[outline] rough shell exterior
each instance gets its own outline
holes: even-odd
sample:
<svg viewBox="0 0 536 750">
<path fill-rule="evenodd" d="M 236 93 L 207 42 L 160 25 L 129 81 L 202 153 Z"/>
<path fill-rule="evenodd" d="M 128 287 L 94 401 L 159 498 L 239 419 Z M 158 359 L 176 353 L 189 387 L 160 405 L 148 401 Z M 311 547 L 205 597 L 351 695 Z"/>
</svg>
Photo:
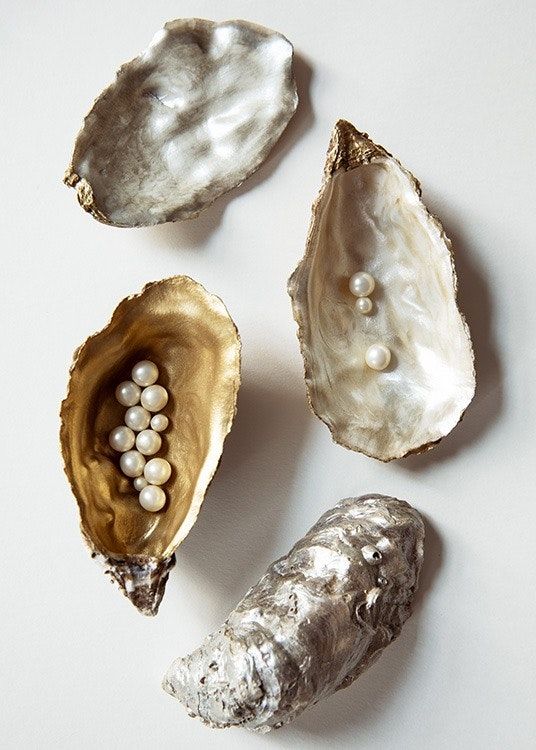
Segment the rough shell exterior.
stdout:
<svg viewBox="0 0 536 750">
<path fill-rule="evenodd" d="M 304 257 L 288 282 L 305 368 L 305 377 L 311 408 L 327 424 L 336 443 L 384 461 L 429 449 L 456 426 L 474 395 L 475 379 L 472 347 L 468 327 L 456 304 L 457 283 L 450 243 L 439 221 L 429 213 L 421 201 L 419 183 L 397 160 L 344 120 L 335 125 L 328 152 L 323 183 L 315 204 Z M 364 315 L 355 309 L 356 298 L 349 292 L 348 281 L 356 271 L 367 271 L 377 282 L 371 297 L 373 307 L 371 315 Z M 380 373 L 367 367 L 364 352 L 376 342 L 386 344 L 392 353 L 390 366 Z"/>
<path fill-rule="evenodd" d="M 141 55 L 121 67 L 114 83 L 101 94 L 91 109 L 77 138 L 71 163 L 65 175 L 66 184 L 75 188 L 81 206 L 100 221 L 122 227 L 149 225 L 193 217 L 222 194 L 238 185 L 260 166 L 280 136 L 295 111 L 298 100 L 292 70 L 292 44 L 280 34 L 244 21 L 215 22 L 193 18 L 168 22 Z"/>
<path fill-rule="evenodd" d="M 218 465 L 226 436 L 232 426 L 240 377 L 240 343 L 237 330 L 221 300 L 188 277 L 177 276 L 149 284 L 139 294 L 123 300 L 116 309 L 110 322 L 103 330 L 92 336 L 77 350 L 71 370 L 68 392 L 61 409 L 61 444 L 66 473 L 80 510 L 82 532 L 93 554 L 138 609 L 146 615 L 156 614 L 174 558 L 174 551 L 194 524 L 208 486 Z M 172 466 L 172 475 L 165 487 L 167 502 L 161 512 L 149 513 L 141 507 L 131 481 L 119 469 L 117 453 L 107 444 L 109 431 L 123 422 L 125 408 L 115 400 L 115 386 L 129 377 L 132 366 L 141 359 L 149 359 L 159 365 L 159 381 L 171 396 L 165 410 L 171 424 L 163 435 L 163 453 Z"/>
<path fill-rule="evenodd" d="M 405 502 L 380 494 L 344 499 L 321 518 L 288 554 L 275 562 L 232 612 L 222 627 L 208 637 L 202 646 L 188 656 L 178 659 L 170 668 L 164 680 L 164 689 L 183 703 L 191 716 L 197 716 L 214 728 L 241 725 L 261 733 L 290 722 L 306 708 L 351 683 L 378 658 L 382 651 L 399 633 L 410 612 L 410 602 L 417 587 L 423 552 L 424 526 L 419 514 Z"/>
</svg>

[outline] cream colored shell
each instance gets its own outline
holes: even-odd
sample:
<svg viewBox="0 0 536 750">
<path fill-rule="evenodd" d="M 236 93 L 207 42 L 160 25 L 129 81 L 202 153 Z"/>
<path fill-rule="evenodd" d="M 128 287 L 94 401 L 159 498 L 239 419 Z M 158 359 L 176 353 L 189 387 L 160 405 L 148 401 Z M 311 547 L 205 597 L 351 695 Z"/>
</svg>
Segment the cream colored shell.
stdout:
<svg viewBox="0 0 536 750">
<path fill-rule="evenodd" d="M 233 421 L 240 378 L 240 344 L 237 330 L 221 300 L 207 292 L 200 284 L 185 276 L 177 276 L 147 285 L 140 294 L 124 299 L 116 309 L 110 322 L 103 330 L 92 336 L 77 350 L 71 370 L 68 393 L 61 406 L 61 443 L 66 473 L 80 510 L 82 532 L 95 556 L 120 585 L 131 600 L 144 614 L 156 614 L 169 571 L 174 563 L 174 551 L 194 524 L 208 486 L 219 463 L 224 441 Z M 162 455 L 172 465 L 172 475 L 165 488 L 168 503 L 159 513 L 148 513 L 140 505 L 131 481 L 119 471 L 118 454 L 108 445 L 108 434 L 113 427 L 122 423 L 125 410 L 114 397 L 117 384 L 128 377 L 133 364 L 147 358 L 159 367 L 159 383 L 167 389 L 170 397 L 165 409 L 170 424 L 162 436 Z"/>
<path fill-rule="evenodd" d="M 194 217 L 223 193 L 238 185 L 260 166 L 280 136 L 295 111 L 298 100 L 292 70 L 292 44 L 280 34 L 245 21 L 216 22 L 194 18 L 171 21 L 156 34 L 148 48 L 138 57 L 122 66 L 115 81 L 96 100 L 77 138 L 71 163 L 65 175 L 65 183 L 76 188 L 79 204 L 100 221 L 122 227 L 148 225 Z"/>
<path fill-rule="evenodd" d="M 456 304 L 457 284 L 450 244 L 439 221 L 431 215 L 421 201 L 419 183 L 397 160 L 346 121 L 338 121 L 332 134 L 321 191 L 314 205 L 305 255 L 288 282 L 305 368 L 305 376 L 311 408 L 330 428 L 335 441 L 353 450 L 387 461 L 430 448 L 454 428 L 474 395 L 475 384 L 473 354 L 468 327 Z M 348 281 L 356 271 L 368 271 L 375 279 L 372 314 L 364 315 L 355 310 L 355 297 L 349 292 Z M 392 355 L 389 367 L 381 372 L 370 369 L 365 362 L 366 348 L 378 342 L 388 346 Z"/>
</svg>

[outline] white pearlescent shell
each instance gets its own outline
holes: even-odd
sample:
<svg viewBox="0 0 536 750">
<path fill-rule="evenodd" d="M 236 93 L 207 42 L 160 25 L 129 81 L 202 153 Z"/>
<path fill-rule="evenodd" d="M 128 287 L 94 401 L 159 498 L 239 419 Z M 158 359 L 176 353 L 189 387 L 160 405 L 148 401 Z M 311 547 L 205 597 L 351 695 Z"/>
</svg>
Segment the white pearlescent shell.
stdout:
<svg viewBox="0 0 536 750">
<path fill-rule="evenodd" d="M 171 475 L 171 466 L 167 460 L 162 458 L 152 458 L 146 464 L 144 470 L 144 476 L 149 484 L 161 485 L 168 481 Z"/>
<path fill-rule="evenodd" d="M 133 431 L 129 426 L 121 425 L 112 430 L 109 435 L 109 445 L 115 450 L 121 452 L 129 451 L 134 446 L 135 440 L 135 435 Z"/>
<path fill-rule="evenodd" d="M 159 451 L 161 446 L 161 438 L 159 434 L 152 430 L 146 429 L 139 433 L 136 438 L 136 447 L 139 452 L 145 455 L 153 455 Z"/>
<path fill-rule="evenodd" d="M 148 485 L 140 491 L 139 500 L 140 505 L 146 510 L 152 512 L 156 512 L 162 509 L 166 502 L 165 492 L 160 487 L 152 485 Z"/>
<path fill-rule="evenodd" d="M 118 402 L 123 405 L 128 407 L 133 406 L 139 403 L 141 395 L 141 388 L 135 383 L 131 381 L 122 381 L 117 387 L 115 391 L 115 395 Z"/>
<path fill-rule="evenodd" d="M 155 414 L 151 419 L 150 424 L 151 428 L 156 431 L 159 432 L 166 430 L 169 424 L 169 419 L 163 414 Z"/>
<path fill-rule="evenodd" d="M 168 394 L 165 388 L 159 385 L 151 385 L 143 390 L 141 396 L 141 403 L 144 408 L 151 412 L 157 412 L 164 408 L 168 401 Z"/>
<path fill-rule="evenodd" d="M 139 405 L 128 408 L 125 414 L 125 423 L 128 427 L 137 432 L 145 429 L 149 426 L 151 418 L 150 412 L 141 406 Z"/>
<path fill-rule="evenodd" d="M 137 477 L 142 476 L 145 465 L 145 458 L 141 453 L 135 450 L 131 450 L 122 454 L 120 460 L 120 467 L 122 472 L 129 477 Z"/>
<path fill-rule="evenodd" d="M 192 18 L 172 21 L 156 34 L 147 49 L 135 59 L 121 67 L 114 82 L 96 100 L 77 138 L 71 163 L 64 178 L 67 185 L 75 187 L 80 204 L 96 218 L 104 222 L 123 227 L 149 225 L 194 217 L 223 193 L 238 185 L 260 166 L 282 133 L 296 109 L 298 99 L 292 69 L 293 46 L 281 34 L 245 21 L 235 20 L 220 23 Z"/>
<path fill-rule="evenodd" d="M 152 362 L 148 360 L 144 360 L 139 362 L 133 367 L 131 375 L 134 382 L 139 386 L 146 387 L 156 383 L 159 373 L 158 367 Z"/>
</svg>

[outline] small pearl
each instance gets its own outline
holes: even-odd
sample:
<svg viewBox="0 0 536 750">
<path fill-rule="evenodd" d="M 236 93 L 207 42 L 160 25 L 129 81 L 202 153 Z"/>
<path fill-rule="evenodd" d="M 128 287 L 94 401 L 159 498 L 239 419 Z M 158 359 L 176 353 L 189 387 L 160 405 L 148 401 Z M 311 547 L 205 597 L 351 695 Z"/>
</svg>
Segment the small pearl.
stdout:
<svg viewBox="0 0 536 750">
<path fill-rule="evenodd" d="M 155 431 L 146 429 L 139 433 L 136 438 L 136 447 L 141 454 L 148 455 L 152 455 L 158 452 L 161 446 L 161 436 Z"/>
<path fill-rule="evenodd" d="M 171 466 L 168 461 L 162 458 L 153 458 L 146 463 L 144 471 L 144 476 L 148 483 L 155 485 L 162 485 L 170 478 L 171 472 Z"/>
<path fill-rule="evenodd" d="M 146 511 L 155 512 L 160 510 L 165 506 L 166 498 L 164 491 L 160 487 L 152 485 L 148 485 L 142 489 L 139 495 L 139 503 Z"/>
<path fill-rule="evenodd" d="M 355 302 L 355 309 L 362 314 L 366 315 L 370 313 L 372 309 L 372 301 L 367 297 L 359 297 Z"/>
<path fill-rule="evenodd" d="M 168 426 L 169 422 L 168 418 L 162 414 L 157 414 L 152 417 L 150 422 L 151 428 L 157 432 L 161 432 L 165 430 Z"/>
<path fill-rule="evenodd" d="M 141 402 L 143 407 L 152 412 L 156 412 L 165 407 L 168 401 L 168 394 L 165 388 L 159 385 L 151 385 L 143 390 L 141 394 Z"/>
<path fill-rule="evenodd" d="M 157 366 L 152 361 L 144 360 L 137 363 L 132 370 L 132 378 L 137 385 L 145 387 L 152 385 L 157 381 L 159 373 Z"/>
<path fill-rule="evenodd" d="M 134 432 L 129 427 L 121 425 L 112 430 L 109 435 L 109 445 L 115 450 L 121 452 L 129 451 L 134 446 L 135 438 Z"/>
<path fill-rule="evenodd" d="M 391 358 L 391 352 L 384 344 L 375 344 L 368 348 L 365 355 L 365 363 L 372 369 L 378 371 L 384 370 L 389 365 Z"/>
<path fill-rule="evenodd" d="M 138 492 L 145 488 L 148 484 L 147 480 L 142 476 L 139 476 L 134 479 L 133 483 L 134 487 Z"/>
<path fill-rule="evenodd" d="M 125 406 L 134 406 L 139 402 L 141 394 L 141 388 L 135 383 L 131 381 L 123 381 L 116 387 L 115 394 L 116 398 L 119 403 Z"/>
<path fill-rule="evenodd" d="M 123 473 L 129 477 L 138 477 L 142 475 L 145 465 L 145 459 L 143 455 L 137 451 L 131 450 L 122 454 L 120 460 L 120 466 Z"/>
<path fill-rule="evenodd" d="M 365 297 L 372 293 L 375 287 L 375 280 L 371 275 L 365 272 L 358 272 L 353 274 L 349 281 L 349 286 L 351 293 L 358 297 Z"/>
<path fill-rule="evenodd" d="M 125 414 L 125 424 L 133 430 L 138 432 L 147 428 L 151 420 L 151 416 L 149 412 L 141 406 L 130 407 Z"/>
</svg>

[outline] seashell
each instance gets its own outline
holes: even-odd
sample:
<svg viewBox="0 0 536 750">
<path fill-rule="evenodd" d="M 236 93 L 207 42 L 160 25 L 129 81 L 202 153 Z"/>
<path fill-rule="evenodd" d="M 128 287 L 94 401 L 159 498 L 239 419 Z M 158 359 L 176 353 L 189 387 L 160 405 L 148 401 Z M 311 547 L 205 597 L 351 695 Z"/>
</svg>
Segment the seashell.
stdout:
<svg viewBox="0 0 536 750">
<path fill-rule="evenodd" d="M 81 206 L 102 222 L 122 227 L 150 225 L 194 217 L 221 195 L 240 184 L 259 167 L 281 135 L 296 109 L 298 100 L 292 69 L 293 46 L 281 34 L 245 21 L 237 20 L 220 23 L 194 18 L 168 22 L 143 53 L 120 68 L 115 81 L 96 100 L 77 138 L 71 163 L 64 177 L 65 184 L 75 188 Z"/>
<path fill-rule="evenodd" d="M 184 704 L 189 714 L 214 727 L 244 726 L 251 730 L 264 732 L 290 722 L 309 706 L 349 685 L 379 657 L 382 651 L 399 633 L 410 612 L 410 603 L 417 586 L 423 554 L 424 526 L 419 513 L 406 503 L 394 498 L 374 494 L 342 500 L 322 517 L 287 555 L 274 562 L 257 584 L 253 586 L 219 629 L 209 636 L 197 650 L 173 663 L 164 679 L 163 688 Z"/>
<path fill-rule="evenodd" d="M 305 367 L 305 377 L 311 410 L 328 426 L 336 443 L 384 461 L 429 449 L 456 426 L 475 393 L 474 359 L 469 329 L 456 304 L 457 283 L 450 242 L 438 220 L 423 206 L 419 183 L 395 158 L 343 119 L 334 128 L 328 152 L 323 183 L 313 208 L 305 255 L 290 278 L 288 287 Z M 371 305 L 363 300 L 368 286 Z"/>
<path fill-rule="evenodd" d="M 94 556 L 119 585 L 124 593 L 143 614 L 156 615 L 174 559 L 174 551 L 194 524 L 208 486 L 218 466 L 225 438 L 232 424 L 240 378 L 240 343 L 237 330 L 222 301 L 187 276 L 176 276 L 146 285 L 141 293 L 123 300 L 104 329 L 91 337 L 77 350 L 71 370 L 68 392 L 61 408 L 61 444 L 66 474 L 79 507 L 82 533 Z M 167 390 L 170 397 L 165 409 L 170 425 L 162 437 L 164 453 L 173 470 L 166 485 L 167 505 L 157 513 L 146 512 L 140 505 L 132 481 L 119 470 L 118 455 L 108 443 L 108 432 L 122 422 L 125 409 L 116 399 L 115 387 L 128 376 L 133 365 L 143 359 L 158 363 L 159 381 Z"/>
</svg>

